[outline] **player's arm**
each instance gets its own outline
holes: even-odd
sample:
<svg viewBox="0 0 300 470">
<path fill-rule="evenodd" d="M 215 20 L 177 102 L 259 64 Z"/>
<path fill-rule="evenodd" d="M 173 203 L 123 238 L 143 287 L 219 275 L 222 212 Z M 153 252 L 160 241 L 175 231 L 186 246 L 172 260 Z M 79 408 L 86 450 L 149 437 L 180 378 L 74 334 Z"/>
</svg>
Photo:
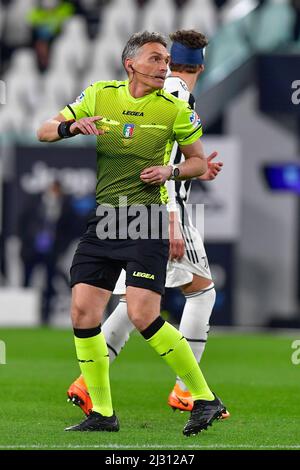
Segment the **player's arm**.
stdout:
<svg viewBox="0 0 300 470">
<path fill-rule="evenodd" d="M 44 142 L 55 142 L 64 138 L 73 137 L 79 134 L 90 135 L 99 135 L 104 134 L 104 131 L 96 128 L 95 122 L 100 120 L 103 118 L 100 116 L 86 117 L 78 120 L 72 119 L 67 121 L 64 115 L 60 113 L 52 119 L 45 121 L 40 127 L 37 132 L 37 136 L 39 141 Z"/>
<path fill-rule="evenodd" d="M 176 198 L 175 181 L 169 179 L 165 184 L 168 194 L 168 198 L 167 209 L 169 213 L 169 260 L 179 260 L 183 257 L 185 250 L 185 246 L 181 231 L 179 219 L 178 211 L 176 203 Z"/>
<path fill-rule="evenodd" d="M 178 212 L 169 212 L 169 260 L 180 260 L 184 256 L 185 250 L 185 245 L 181 231 L 179 217 Z"/>
<path fill-rule="evenodd" d="M 208 167 L 207 171 L 202 175 L 197 178 L 203 181 L 210 181 L 215 179 L 218 175 L 221 170 L 222 170 L 223 165 L 222 161 L 216 162 L 211 161 L 216 157 L 218 156 L 218 152 L 214 151 L 212 154 L 207 157 Z"/>
</svg>

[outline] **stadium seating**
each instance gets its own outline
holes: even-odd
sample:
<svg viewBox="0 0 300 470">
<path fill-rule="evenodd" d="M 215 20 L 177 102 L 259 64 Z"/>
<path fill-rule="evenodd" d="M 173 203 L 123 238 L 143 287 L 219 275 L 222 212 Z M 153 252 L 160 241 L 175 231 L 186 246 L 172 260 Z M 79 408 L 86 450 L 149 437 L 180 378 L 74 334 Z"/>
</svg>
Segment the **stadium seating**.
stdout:
<svg viewBox="0 0 300 470">
<path fill-rule="evenodd" d="M 139 26 L 139 30 L 159 31 L 167 35 L 174 30 L 175 24 L 175 12 L 174 5 L 172 0 L 164 0 L 163 11 L 162 13 L 162 9 L 161 0 L 153 0 L 148 3 L 144 9 L 144 12 L 141 24 Z"/>
<path fill-rule="evenodd" d="M 38 94 L 39 87 L 38 83 L 40 78 L 37 69 L 34 54 L 31 49 L 21 49 L 16 51 L 13 57 L 10 68 L 4 77 L 4 80 L 7 85 L 7 106 L 5 106 L 5 113 L 7 121 L 10 122 L 10 130 L 18 132 L 24 131 L 27 129 L 28 117 L 31 116 L 37 106 Z"/>
<path fill-rule="evenodd" d="M 87 36 L 84 19 L 79 16 L 75 16 L 65 23 L 61 36 L 54 43 L 51 55 L 51 69 L 56 71 L 59 76 L 60 71 L 67 71 L 71 74 L 78 76 L 89 66 L 89 62 L 91 46 L 90 42 Z"/>
<path fill-rule="evenodd" d="M 196 0 L 190 0 L 187 4 L 183 11 L 182 16 L 180 27 L 185 29 L 189 29 L 194 28 L 201 31 L 211 37 L 214 33 L 216 29 L 216 17 L 214 8 L 213 3 L 209 0 L 201 0 L 201 7 L 199 6 L 199 2 Z"/>
<path fill-rule="evenodd" d="M 136 23 L 136 9 L 133 0 L 116 0 L 110 3 L 103 11 L 102 20 L 102 25 L 99 33 L 100 37 L 109 37 L 110 41 L 114 41 L 120 39 L 124 42 L 126 42 L 130 35 L 135 31 Z"/>
<path fill-rule="evenodd" d="M 102 35 L 100 39 L 98 39 L 93 52 L 94 56 L 92 66 L 89 70 L 86 75 L 90 77 L 90 78 L 94 77 L 92 81 L 103 79 L 101 80 L 117 79 L 123 77 L 123 68 L 121 62 L 121 56 L 124 44 L 120 37 L 116 37 L 114 41 L 111 41 L 111 37 Z"/>
<path fill-rule="evenodd" d="M 223 68 L 224 60 L 239 61 L 244 60 L 251 49 L 264 49 L 289 40 L 294 16 L 287 0 L 267 0 L 259 12 L 253 10 L 259 4 L 258 0 L 229 0 L 218 12 L 212 0 L 189 0 L 179 11 L 175 9 L 173 0 L 164 0 L 163 13 L 161 0 L 149 0 L 143 8 L 138 8 L 135 0 L 112 0 L 101 8 L 102 19 L 98 33 L 93 41 L 88 38 L 85 19 L 79 15 L 75 15 L 65 23 L 61 33 L 52 46 L 48 70 L 42 76 L 38 72 L 33 51 L 22 47 L 30 43 L 31 30 L 29 25 L 24 19 L 32 7 L 37 5 L 37 0 L 14 0 L 6 7 L 0 7 L 0 35 L 3 30 L 5 17 L 5 33 L 2 40 L 9 48 L 16 49 L 4 77 L 8 92 L 8 103 L 5 114 L 0 109 L 1 132 L 5 129 L 7 122 L 13 118 L 12 128 L 16 130 L 32 128 L 44 116 L 58 110 L 61 106 L 74 99 L 78 93 L 90 83 L 99 80 L 122 79 L 126 77 L 121 62 L 121 55 L 125 42 L 133 32 L 146 29 L 160 31 L 166 34 L 178 28 L 195 28 L 204 32 L 212 39 L 208 53 L 206 80 L 213 68 Z M 242 17 L 245 11 L 254 11 L 251 15 Z M 220 29 L 219 21 L 226 27 Z M 94 2 L 86 0 L 86 6 Z M 28 112 L 32 118 L 28 121 Z M 249 30 L 256 33 L 249 35 Z"/>
<path fill-rule="evenodd" d="M 31 8 L 35 5 L 35 0 L 14 0 L 8 6 L 5 11 L 3 9 L 2 15 L 5 16 L 5 40 L 6 44 L 16 47 L 19 46 L 23 46 L 29 44 L 30 38 L 30 27 L 26 20 L 26 17 Z M 3 8 L 1 5 L 1 10 Z"/>
</svg>

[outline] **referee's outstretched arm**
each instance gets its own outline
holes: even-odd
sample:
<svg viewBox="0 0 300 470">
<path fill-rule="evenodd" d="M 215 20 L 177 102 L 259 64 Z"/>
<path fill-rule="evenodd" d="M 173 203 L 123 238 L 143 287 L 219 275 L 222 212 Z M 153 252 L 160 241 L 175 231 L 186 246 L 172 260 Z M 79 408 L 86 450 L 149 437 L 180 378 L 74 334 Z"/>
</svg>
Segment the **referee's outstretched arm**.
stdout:
<svg viewBox="0 0 300 470">
<path fill-rule="evenodd" d="M 104 131 L 96 128 L 95 122 L 101 120 L 102 116 L 85 117 L 76 121 L 74 120 L 66 121 L 65 117 L 61 114 L 59 114 L 51 119 L 44 122 L 40 127 L 37 132 L 37 137 L 39 141 L 44 142 L 54 142 L 66 138 L 72 137 L 79 134 L 90 135 L 99 135 L 104 134 Z"/>
</svg>

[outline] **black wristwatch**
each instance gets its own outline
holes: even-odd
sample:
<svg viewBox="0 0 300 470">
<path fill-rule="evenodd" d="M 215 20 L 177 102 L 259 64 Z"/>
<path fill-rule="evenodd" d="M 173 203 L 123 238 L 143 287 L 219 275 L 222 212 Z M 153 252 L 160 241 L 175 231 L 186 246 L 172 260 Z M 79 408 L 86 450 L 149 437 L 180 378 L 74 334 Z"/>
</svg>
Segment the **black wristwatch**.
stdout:
<svg viewBox="0 0 300 470">
<path fill-rule="evenodd" d="M 175 165 L 171 165 L 172 167 L 172 171 L 169 179 L 172 180 L 176 180 L 180 175 L 180 169 Z"/>
</svg>

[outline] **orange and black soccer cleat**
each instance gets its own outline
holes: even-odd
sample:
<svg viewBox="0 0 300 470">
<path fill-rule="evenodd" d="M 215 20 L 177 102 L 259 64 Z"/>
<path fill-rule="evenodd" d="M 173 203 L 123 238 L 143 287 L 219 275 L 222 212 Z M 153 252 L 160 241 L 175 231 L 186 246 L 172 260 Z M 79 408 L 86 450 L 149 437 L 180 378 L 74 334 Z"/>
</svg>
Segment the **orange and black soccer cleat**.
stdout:
<svg viewBox="0 0 300 470">
<path fill-rule="evenodd" d="M 191 395 L 189 391 L 183 391 L 180 386 L 176 383 L 168 398 L 168 404 L 175 412 L 177 408 L 178 409 L 182 411 L 191 411 L 193 408 L 193 400 Z"/>
<path fill-rule="evenodd" d="M 83 376 L 81 375 L 71 384 L 67 392 L 68 401 L 80 407 L 87 417 L 91 413 L 93 405 L 84 380 Z"/>
<path fill-rule="evenodd" d="M 193 400 L 191 395 L 189 391 L 183 391 L 177 382 L 173 389 L 168 398 L 168 405 L 175 411 L 177 409 L 181 411 L 192 411 L 193 407 Z M 230 417 L 230 413 L 223 406 L 222 413 L 220 419 L 225 419 Z"/>
</svg>

